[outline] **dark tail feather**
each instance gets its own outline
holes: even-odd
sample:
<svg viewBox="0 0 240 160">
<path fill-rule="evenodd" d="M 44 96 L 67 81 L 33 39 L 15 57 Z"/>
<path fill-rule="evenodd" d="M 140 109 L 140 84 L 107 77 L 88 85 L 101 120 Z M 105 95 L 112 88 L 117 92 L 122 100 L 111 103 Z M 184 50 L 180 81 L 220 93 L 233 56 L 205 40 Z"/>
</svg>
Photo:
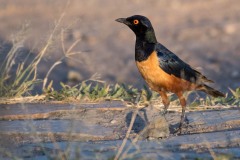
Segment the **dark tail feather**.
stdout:
<svg viewBox="0 0 240 160">
<path fill-rule="evenodd" d="M 204 84 L 205 85 L 202 85 L 198 88 L 199 90 L 204 92 L 214 97 L 225 97 L 225 95 L 219 91 L 216 90 Z"/>
</svg>

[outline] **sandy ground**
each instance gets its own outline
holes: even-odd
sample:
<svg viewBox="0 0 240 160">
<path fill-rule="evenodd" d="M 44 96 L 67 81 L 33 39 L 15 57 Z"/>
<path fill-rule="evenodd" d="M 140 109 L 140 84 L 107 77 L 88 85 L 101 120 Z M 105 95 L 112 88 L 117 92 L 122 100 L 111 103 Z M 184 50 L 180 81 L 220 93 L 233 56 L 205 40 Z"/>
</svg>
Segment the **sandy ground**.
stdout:
<svg viewBox="0 0 240 160">
<path fill-rule="evenodd" d="M 99 73 L 104 81 L 116 83 L 117 82 L 130 84 L 136 86 L 141 86 L 145 83 L 140 76 L 135 65 L 134 58 L 134 52 L 135 36 L 127 27 L 114 21 L 118 17 L 127 17 L 136 14 L 146 15 L 152 22 L 159 42 L 166 46 L 184 60 L 201 71 L 212 80 L 216 81 L 215 87 L 224 91 L 228 91 L 228 87 L 235 88 L 240 86 L 240 55 L 239 51 L 240 47 L 240 20 L 240 0 L 217 0 L 205 1 L 197 0 L 193 1 L 187 0 L 172 0 L 174 1 L 163 0 L 159 1 L 155 0 L 144 1 L 138 0 L 128 0 L 118 1 L 104 0 L 100 1 L 90 0 L 73 0 L 66 6 L 66 1 L 62 0 L 49 1 L 47 0 L 26 0 L 22 1 L 12 0 L 6 1 L 0 0 L 0 19 L 1 23 L 0 30 L 1 43 L 0 50 L 1 55 L 8 50 L 10 45 L 6 45 L 5 41 L 11 41 L 13 37 L 17 37 L 21 39 L 25 38 L 23 57 L 24 53 L 31 52 L 34 57 L 45 44 L 54 26 L 66 7 L 65 14 L 52 43 L 39 67 L 38 78 L 44 78 L 46 73 L 56 60 L 64 55 L 61 45 L 60 32 L 64 28 L 64 42 L 66 49 L 78 39 L 82 40 L 73 50 L 84 52 L 74 57 L 65 59 L 63 63 L 54 69 L 50 77 L 54 82 L 55 87 L 59 87 L 58 82 L 69 82 L 74 79 L 78 82 L 88 78 L 95 73 Z M 15 34 L 25 27 L 26 32 L 22 37 Z M 19 57 L 17 62 L 22 61 Z"/>
</svg>

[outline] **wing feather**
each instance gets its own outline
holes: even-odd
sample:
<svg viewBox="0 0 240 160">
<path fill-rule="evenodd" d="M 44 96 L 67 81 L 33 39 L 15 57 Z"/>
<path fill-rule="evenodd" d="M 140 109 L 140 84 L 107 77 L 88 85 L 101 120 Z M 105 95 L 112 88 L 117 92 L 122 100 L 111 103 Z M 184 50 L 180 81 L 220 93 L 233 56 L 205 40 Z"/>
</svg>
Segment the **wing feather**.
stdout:
<svg viewBox="0 0 240 160">
<path fill-rule="evenodd" d="M 165 47 L 162 44 L 158 43 L 156 47 L 159 64 L 159 65 L 166 73 L 171 74 L 177 77 L 184 79 L 193 83 L 204 82 L 214 82 L 208 79 L 198 71 L 194 69 L 189 65 L 180 59 L 180 58 L 170 51 Z"/>
</svg>

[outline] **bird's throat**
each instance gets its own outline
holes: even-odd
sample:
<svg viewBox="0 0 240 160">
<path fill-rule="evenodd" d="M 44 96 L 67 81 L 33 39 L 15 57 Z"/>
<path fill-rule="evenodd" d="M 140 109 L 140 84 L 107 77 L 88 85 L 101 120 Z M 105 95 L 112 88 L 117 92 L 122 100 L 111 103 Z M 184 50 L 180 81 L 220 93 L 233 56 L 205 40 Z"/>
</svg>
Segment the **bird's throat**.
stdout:
<svg viewBox="0 0 240 160">
<path fill-rule="evenodd" d="M 135 60 L 139 62 L 143 61 L 148 59 L 148 58 L 152 53 L 155 49 L 155 47 L 156 43 L 150 43 L 143 40 L 137 37 L 135 47 Z"/>
</svg>

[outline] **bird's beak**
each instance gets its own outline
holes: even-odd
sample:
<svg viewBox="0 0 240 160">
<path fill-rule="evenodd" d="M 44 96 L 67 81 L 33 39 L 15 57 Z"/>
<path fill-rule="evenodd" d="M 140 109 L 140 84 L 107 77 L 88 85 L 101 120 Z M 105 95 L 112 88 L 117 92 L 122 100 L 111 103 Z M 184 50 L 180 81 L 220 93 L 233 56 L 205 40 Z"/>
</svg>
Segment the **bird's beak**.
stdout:
<svg viewBox="0 0 240 160">
<path fill-rule="evenodd" d="M 119 18 L 115 20 L 118 22 L 123 23 L 127 25 L 131 24 L 125 19 L 127 18 Z"/>
</svg>

